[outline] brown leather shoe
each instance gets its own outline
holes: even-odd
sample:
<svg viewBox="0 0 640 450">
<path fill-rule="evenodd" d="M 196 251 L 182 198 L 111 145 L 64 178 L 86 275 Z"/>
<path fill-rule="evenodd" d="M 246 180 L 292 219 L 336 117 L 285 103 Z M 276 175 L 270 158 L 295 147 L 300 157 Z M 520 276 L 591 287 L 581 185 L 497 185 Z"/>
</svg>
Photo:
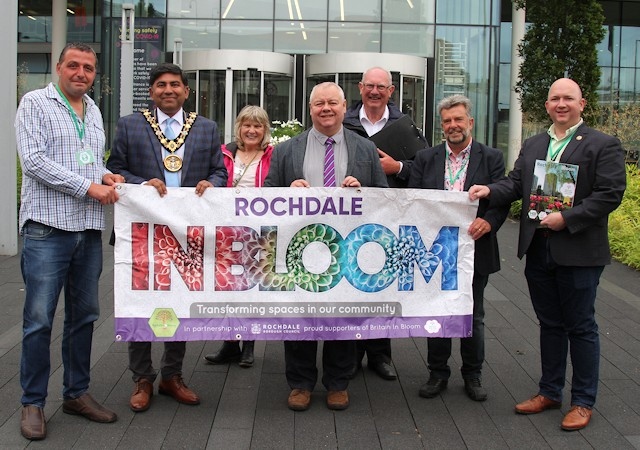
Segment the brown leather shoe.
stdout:
<svg viewBox="0 0 640 450">
<path fill-rule="evenodd" d="M 311 399 L 311 391 L 302 389 L 293 389 L 290 394 L 288 398 L 288 405 L 289 409 L 296 411 L 304 411 L 308 409 L 310 405 Z"/>
<path fill-rule="evenodd" d="M 562 430 L 571 431 L 579 430 L 585 428 L 589 424 L 592 414 L 592 409 L 587 407 L 579 406 L 575 405 L 571 407 L 569 412 L 565 415 L 561 425 Z"/>
<path fill-rule="evenodd" d="M 75 399 L 68 399 L 63 401 L 63 412 L 67 414 L 76 415 L 81 415 L 92 421 L 103 423 L 109 423 L 117 421 L 117 414 L 101 405 L 92 398 L 90 394 L 86 393 Z"/>
<path fill-rule="evenodd" d="M 23 407 L 21 417 L 21 434 L 26 438 L 30 440 L 43 440 L 46 436 L 46 422 L 43 409 L 34 405 L 27 405 Z"/>
<path fill-rule="evenodd" d="M 349 405 L 349 398 L 347 390 L 342 390 L 338 391 L 328 391 L 327 400 L 327 408 L 334 410 L 342 410 L 346 409 Z"/>
<path fill-rule="evenodd" d="M 170 396 L 180 403 L 191 405 L 196 405 L 200 403 L 200 400 L 197 394 L 186 386 L 181 376 L 182 375 L 175 375 L 168 379 L 163 379 L 159 384 L 158 392 L 161 394 Z"/>
<path fill-rule="evenodd" d="M 150 406 L 150 401 L 153 394 L 153 384 L 149 379 L 140 378 L 136 383 L 132 394 L 130 398 L 130 408 L 135 412 L 142 412 L 147 410 Z"/>
<path fill-rule="evenodd" d="M 561 407 L 561 403 L 550 399 L 542 395 L 538 394 L 531 398 L 516 405 L 515 407 L 515 411 L 520 414 L 536 414 L 544 411 L 548 409 L 556 409 Z"/>
</svg>

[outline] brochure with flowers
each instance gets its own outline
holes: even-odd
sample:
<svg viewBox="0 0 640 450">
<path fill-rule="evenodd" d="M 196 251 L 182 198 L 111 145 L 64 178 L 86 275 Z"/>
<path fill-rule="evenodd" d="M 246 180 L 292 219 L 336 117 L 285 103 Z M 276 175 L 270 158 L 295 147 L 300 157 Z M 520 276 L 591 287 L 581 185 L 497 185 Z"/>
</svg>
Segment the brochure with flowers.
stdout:
<svg viewBox="0 0 640 450">
<path fill-rule="evenodd" d="M 542 220 L 550 213 L 564 210 L 572 207 L 573 205 L 579 166 L 571 164 L 559 163 L 554 161 L 536 160 L 528 210 L 528 217 L 533 220 Z"/>
</svg>

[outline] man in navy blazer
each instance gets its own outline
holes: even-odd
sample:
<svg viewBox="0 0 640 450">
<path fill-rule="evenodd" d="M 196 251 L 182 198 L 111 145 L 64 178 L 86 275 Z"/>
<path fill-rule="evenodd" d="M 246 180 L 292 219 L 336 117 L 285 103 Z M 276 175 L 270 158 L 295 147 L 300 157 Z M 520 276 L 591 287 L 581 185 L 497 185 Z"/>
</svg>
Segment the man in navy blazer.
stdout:
<svg viewBox="0 0 640 450">
<path fill-rule="evenodd" d="M 454 191 L 467 191 L 471 185 L 493 183 L 505 177 L 504 159 L 501 151 L 486 146 L 472 139 L 473 119 L 471 115 L 471 101 L 463 95 L 453 95 L 443 99 L 438 105 L 442 128 L 446 141 L 435 147 L 418 151 L 412 166 L 408 186 L 410 188 L 436 189 Z M 485 199 L 479 205 L 476 218 L 470 225 L 467 231 L 475 241 L 474 272 L 472 285 L 473 297 L 473 319 L 472 336 L 461 339 L 460 348 L 462 363 L 461 371 L 467 395 L 474 401 L 486 401 L 487 394 L 481 383 L 481 372 L 484 359 L 484 315 L 483 298 L 489 275 L 501 269 L 497 238 L 497 232 L 507 217 L 510 206 L 490 207 Z M 446 388 L 451 372 L 448 362 L 452 349 L 451 338 L 428 338 L 428 365 L 430 373 L 429 381 L 419 390 L 420 397 L 433 398 Z"/>
<path fill-rule="evenodd" d="M 310 113 L 313 127 L 297 136 L 277 146 L 273 153 L 269 172 L 264 187 L 298 187 L 325 186 L 358 187 L 362 186 L 389 187 L 381 165 L 375 144 L 351 131 L 344 129 L 342 123 L 346 109 L 346 102 L 343 90 L 336 83 L 326 82 L 315 86 L 310 95 Z M 311 399 L 311 394 L 317 381 L 316 357 L 318 341 L 284 341 L 287 382 L 292 390 L 288 398 L 288 408 L 299 412 L 308 409 Z M 334 410 L 343 410 L 349 406 L 348 385 L 354 362 L 355 341 L 348 340 L 323 342 L 323 371 L 322 382 L 328 391 L 327 407 Z M 327 166 L 334 168 L 328 181 L 326 170 Z"/>
<path fill-rule="evenodd" d="M 179 66 L 163 62 L 150 71 L 149 89 L 150 95 L 156 107 L 153 111 L 138 112 L 119 119 L 111 153 L 107 166 L 112 172 L 123 175 L 127 183 L 142 184 L 154 187 L 161 196 L 170 195 L 167 187 L 195 187 L 195 193 L 200 196 L 209 187 L 225 187 L 227 180 L 227 172 L 224 165 L 217 126 L 215 122 L 192 113 L 187 116 L 182 107 L 188 96 L 189 90 L 187 78 Z M 187 387 L 182 378 L 182 364 L 186 348 L 186 342 L 165 342 L 160 373 L 159 393 L 171 396 L 181 403 L 194 405 L 200 402 L 197 394 Z M 130 401 L 130 408 L 136 412 L 148 410 L 153 392 L 153 384 L 157 375 L 151 362 L 151 342 L 129 342 L 129 367 L 132 372 L 135 385 Z"/>
<path fill-rule="evenodd" d="M 489 185 L 473 186 L 469 191 L 470 199 L 490 197 L 490 204 L 507 204 L 519 198 L 523 201 L 517 256 L 527 255 L 525 273 L 533 306 L 540 324 L 540 345 L 542 372 L 537 395 L 515 406 L 516 413 L 533 414 L 561 406 L 568 351 L 573 367 L 571 394 L 571 408 L 563 418 L 561 428 L 568 431 L 583 429 L 589 424 L 597 393 L 600 351 L 598 329 L 595 317 L 595 301 L 600 275 L 611 259 L 608 238 L 608 215 L 621 204 L 626 184 L 626 178 L 623 149 L 619 140 L 586 126 L 580 116 L 586 103 L 578 83 L 564 77 L 552 83 L 545 106 L 553 123 L 548 130 L 525 141 L 513 170 L 506 179 Z M 537 160 L 558 162 L 579 166 L 572 208 L 549 213 L 543 218 L 529 218 L 527 212 L 534 183 L 534 168 Z"/>
</svg>

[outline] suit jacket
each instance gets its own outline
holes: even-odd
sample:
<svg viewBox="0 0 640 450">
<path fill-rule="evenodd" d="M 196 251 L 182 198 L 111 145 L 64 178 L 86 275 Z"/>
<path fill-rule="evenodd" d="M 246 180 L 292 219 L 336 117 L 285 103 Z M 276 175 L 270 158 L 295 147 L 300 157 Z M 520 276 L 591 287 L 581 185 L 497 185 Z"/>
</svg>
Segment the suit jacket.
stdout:
<svg viewBox="0 0 640 450">
<path fill-rule="evenodd" d="M 483 199 L 479 204 L 477 215 L 491 224 L 491 231 L 475 241 L 474 270 L 480 274 L 487 275 L 497 272 L 500 268 L 500 261 L 497 237 L 497 232 L 506 219 L 509 211 L 509 205 L 494 207 L 489 207 L 489 200 Z M 465 192 L 474 184 L 486 184 L 495 182 L 505 177 L 505 167 L 502 152 L 473 140 L 471 148 L 464 187 Z M 445 185 L 445 167 L 446 151 L 445 142 L 435 147 L 418 151 L 411 170 L 408 186 L 410 188 L 436 189 L 443 190 Z"/>
<path fill-rule="evenodd" d="M 351 131 L 344 129 L 344 136 L 347 148 L 348 158 L 346 176 L 353 176 L 360 182 L 363 187 L 388 187 L 387 180 L 381 166 L 375 144 Z M 289 187 L 293 181 L 304 178 L 303 171 L 304 158 L 306 153 L 307 139 L 310 129 L 278 145 L 273 151 L 270 169 L 264 184 L 268 187 Z M 339 185 L 343 180 L 336 180 Z"/>
<path fill-rule="evenodd" d="M 157 178 L 165 181 L 162 146 L 142 113 L 138 112 L 118 119 L 116 133 L 107 166 L 112 172 L 123 175 L 127 183 L 140 184 L 153 178 Z M 202 116 L 198 116 L 193 125 L 186 139 L 182 171 L 181 186 L 188 187 L 195 187 L 200 180 L 207 180 L 217 187 L 227 186 L 227 173 L 220 148 L 220 141 L 216 123 Z"/>
<path fill-rule="evenodd" d="M 567 227 L 559 232 L 552 232 L 549 238 L 551 255 L 557 264 L 567 266 L 601 266 L 611 262 L 608 238 L 608 215 L 621 203 L 626 185 L 626 176 L 623 149 L 618 139 L 591 128 L 583 124 L 578 129 L 563 151 L 560 162 L 579 165 L 573 208 L 561 212 Z M 523 202 L 523 212 L 527 210 L 532 189 L 535 160 L 546 160 L 550 136 L 545 132 L 537 135 L 525 141 L 513 170 L 507 178 L 495 184 L 489 184 L 491 204 L 504 204 L 521 198 Z M 527 252 L 538 224 L 536 220 L 529 219 L 526 214 L 521 214 L 518 253 L 520 259 Z"/>
</svg>

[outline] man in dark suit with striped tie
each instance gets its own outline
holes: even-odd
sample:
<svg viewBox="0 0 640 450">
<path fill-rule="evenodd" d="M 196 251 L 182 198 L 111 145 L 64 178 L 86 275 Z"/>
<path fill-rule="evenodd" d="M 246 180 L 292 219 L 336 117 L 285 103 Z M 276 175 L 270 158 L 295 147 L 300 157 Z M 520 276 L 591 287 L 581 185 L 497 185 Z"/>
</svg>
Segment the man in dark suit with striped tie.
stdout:
<svg viewBox="0 0 640 450">
<path fill-rule="evenodd" d="M 378 156 L 375 144 L 351 131 L 344 129 L 342 123 L 347 108 L 343 90 L 335 83 L 327 82 L 315 85 L 310 96 L 310 113 L 313 127 L 297 136 L 281 144 L 274 150 L 269 171 L 264 186 L 279 187 L 302 187 L 319 186 L 358 187 L 362 186 L 379 187 L 389 187 Z M 299 412 L 308 409 L 318 373 L 316 365 L 317 341 L 285 341 L 285 357 L 287 381 L 292 390 L 288 399 L 288 408 Z M 324 341 L 323 352 L 323 371 L 322 382 L 328 391 L 327 407 L 334 410 L 343 410 L 349 406 L 348 385 L 354 362 L 355 342 L 347 340 L 341 341 Z M 330 154 L 329 161 L 324 160 Z"/>
</svg>

